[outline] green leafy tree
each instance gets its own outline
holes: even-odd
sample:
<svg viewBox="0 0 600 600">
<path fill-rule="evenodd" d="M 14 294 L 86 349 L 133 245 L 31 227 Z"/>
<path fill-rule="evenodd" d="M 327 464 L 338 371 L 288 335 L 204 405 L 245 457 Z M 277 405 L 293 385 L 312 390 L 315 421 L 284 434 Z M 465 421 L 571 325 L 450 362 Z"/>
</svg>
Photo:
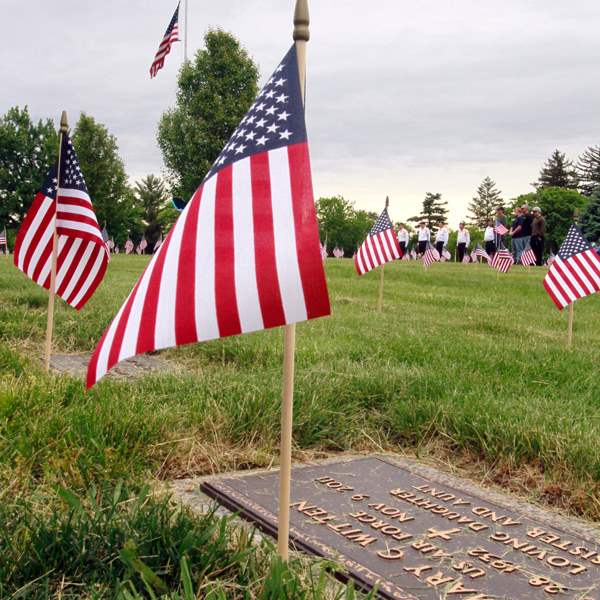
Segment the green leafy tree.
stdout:
<svg viewBox="0 0 600 600">
<path fill-rule="evenodd" d="M 537 182 L 533 184 L 537 189 L 553 187 L 577 189 L 578 185 L 577 174 L 573 165 L 572 161 L 567 159 L 565 154 L 556 149 L 544 165 L 541 171 Z"/>
<path fill-rule="evenodd" d="M 487 221 L 495 216 L 495 212 L 498 207 L 503 207 L 503 201 L 501 195 L 501 191 L 496 188 L 496 183 L 489 177 L 485 177 L 477 189 L 477 196 L 473 198 L 468 208 L 470 213 L 468 217 L 469 221 L 478 228 L 483 228 L 487 225 Z"/>
<path fill-rule="evenodd" d="M 378 216 L 374 213 L 355 209 L 354 204 L 340 196 L 321 198 L 316 202 L 316 209 L 321 241 L 323 243 L 327 242 L 328 250 L 337 247 L 343 248 L 346 255 L 350 256 L 363 241 Z"/>
<path fill-rule="evenodd" d="M 139 209 L 141 213 L 144 229 L 143 234 L 148 242 L 148 251 L 152 250 L 156 241 L 167 232 L 170 227 L 177 218 L 178 212 L 170 206 L 166 189 L 164 182 L 159 178 L 151 174 L 136 183 L 134 191 Z"/>
<path fill-rule="evenodd" d="M 139 239 L 143 230 L 143 224 L 134 193 L 129 187 L 123 162 L 119 155 L 116 138 L 108 132 L 107 128 L 92 117 L 82 113 L 76 125 L 72 137 L 86 183 L 100 226 L 106 225 L 110 234 L 121 246 L 130 234 L 135 239 Z"/>
<path fill-rule="evenodd" d="M 15 106 L 0 118 L 0 230 L 5 226 L 9 229 L 18 227 L 25 215 L 52 164 L 56 162 L 58 150 L 58 137 L 53 122 L 48 119 L 44 121 L 40 120 L 36 123 L 32 120 L 27 107 L 21 108 Z"/>
<path fill-rule="evenodd" d="M 579 220 L 582 231 L 588 240 L 596 243 L 600 242 L 600 186 L 591 196 L 587 205 L 581 214 L 580 220 Z"/>
<path fill-rule="evenodd" d="M 589 146 L 579 158 L 576 168 L 579 180 L 579 188 L 582 193 L 587 196 L 591 196 L 595 190 L 600 189 L 600 146 Z"/>
<path fill-rule="evenodd" d="M 162 152 L 173 194 L 189 199 L 206 174 L 256 97 L 259 72 L 256 65 L 234 36 L 221 30 L 212 29 L 205 36 L 205 49 L 199 50 L 191 61 L 185 62 L 179 73 L 176 106 L 163 114 L 158 125 L 158 143 Z"/>
<path fill-rule="evenodd" d="M 440 226 L 446 222 L 448 210 L 447 207 L 447 201 L 442 201 L 442 193 L 433 193 L 427 192 L 423 202 L 421 214 L 407 219 L 411 222 L 416 222 L 425 221 L 430 230 L 435 233 Z"/>
</svg>

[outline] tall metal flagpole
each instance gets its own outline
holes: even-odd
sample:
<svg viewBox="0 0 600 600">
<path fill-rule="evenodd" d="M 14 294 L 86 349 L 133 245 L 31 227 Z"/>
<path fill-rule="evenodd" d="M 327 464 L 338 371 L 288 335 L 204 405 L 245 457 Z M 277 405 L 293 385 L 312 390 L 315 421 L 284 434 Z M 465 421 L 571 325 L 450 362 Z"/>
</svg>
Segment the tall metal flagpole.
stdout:
<svg viewBox="0 0 600 600">
<path fill-rule="evenodd" d="M 184 11 L 185 15 L 184 28 L 184 62 L 188 61 L 187 60 L 188 52 L 188 0 L 184 0 Z"/>
<path fill-rule="evenodd" d="M 295 324 L 285 325 L 284 332 L 284 354 L 283 387 L 281 423 L 280 471 L 279 482 L 278 547 L 278 553 L 284 561 L 288 561 L 289 539 L 289 534 L 291 470 L 294 374 L 295 338 L 296 328 Z M 309 13 L 307 0 L 297 0 L 294 15 L 294 28 L 293 37 L 296 48 L 302 100 L 304 103 L 305 97 L 306 67 L 306 44 L 309 39 Z"/>
<path fill-rule="evenodd" d="M 45 348 L 45 371 L 49 372 L 52 343 L 53 326 L 54 316 L 54 305 L 56 286 L 57 260 L 58 239 L 57 226 L 57 213 L 61 174 L 61 153 L 63 136 L 68 130 L 67 112 L 63 111 L 61 116 L 59 138 L 58 160 L 57 171 L 57 185 L 55 203 L 55 209 L 51 267 L 51 274 L 48 305 L 47 326 Z"/>
</svg>

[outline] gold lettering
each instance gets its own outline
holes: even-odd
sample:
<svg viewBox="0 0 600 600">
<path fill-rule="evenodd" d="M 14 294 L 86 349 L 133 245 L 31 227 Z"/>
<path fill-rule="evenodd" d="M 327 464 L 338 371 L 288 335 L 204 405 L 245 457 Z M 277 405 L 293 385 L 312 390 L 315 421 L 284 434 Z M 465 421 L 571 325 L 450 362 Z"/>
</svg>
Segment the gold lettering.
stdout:
<svg viewBox="0 0 600 600">
<path fill-rule="evenodd" d="M 570 565 L 571 563 L 569 560 L 563 557 L 557 556 L 549 556 L 547 560 L 548 564 L 549 564 L 555 567 L 566 567 Z"/>
<path fill-rule="evenodd" d="M 384 551 L 378 551 L 377 554 L 380 558 L 387 560 L 398 560 L 402 559 L 404 555 L 404 551 L 398 547 L 393 548 L 389 548 Z"/>
<path fill-rule="evenodd" d="M 478 590 L 465 588 L 460 581 L 456 581 L 446 592 L 446 595 L 458 594 L 473 593 L 477 593 Z"/>
<path fill-rule="evenodd" d="M 344 537 L 356 543 L 362 547 L 366 547 L 371 544 L 375 542 L 377 538 L 368 535 L 359 530 L 354 530 L 354 531 L 343 533 Z"/>
<path fill-rule="evenodd" d="M 479 523 L 475 522 L 475 523 L 470 524 L 469 523 L 468 528 L 472 530 L 472 531 L 479 532 L 489 528 L 487 524 Z"/>
<path fill-rule="evenodd" d="M 450 529 L 444 531 L 433 528 L 429 528 L 427 536 L 428 539 L 432 539 L 441 538 L 447 541 L 451 540 L 453 535 L 460 533 L 461 530 L 457 528 Z"/>
<path fill-rule="evenodd" d="M 312 517 L 316 517 L 321 516 L 327 514 L 327 510 L 320 508 L 313 508 L 315 509 L 310 509 L 303 511 L 305 515 L 306 515 L 312 518 Z"/>
<path fill-rule="evenodd" d="M 415 567 L 404 567 L 404 571 L 411 573 L 415 576 L 415 577 L 420 578 L 422 572 L 425 572 L 433 569 L 431 568 L 434 568 L 428 565 L 423 565 L 425 566 Z"/>
<path fill-rule="evenodd" d="M 430 576 L 426 579 L 426 583 L 434 587 L 454 581 L 454 578 L 446 575 L 445 576 L 443 572 L 439 571 L 435 574 Z"/>
<path fill-rule="evenodd" d="M 461 561 L 456 564 L 452 565 L 453 569 L 465 575 L 469 576 L 469 578 L 474 579 L 480 577 L 485 576 L 485 571 L 472 565 L 472 563 L 465 561 Z"/>
<path fill-rule="evenodd" d="M 400 534 L 392 535 L 392 538 L 398 541 L 401 541 L 409 539 L 413 537 L 411 534 L 406 533 L 402 533 Z"/>
<path fill-rule="evenodd" d="M 303 512 L 306 510 L 317 508 L 317 506 L 315 505 L 307 506 L 308 501 L 304 500 L 303 501 L 295 502 L 290 504 L 290 507 L 296 507 L 299 512 Z"/>
<path fill-rule="evenodd" d="M 352 528 L 352 525 L 348 523 L 344 523 L 336 525 L 328 524 L 327 523 L 327 527 L 341 534 L 341 530 L 346 528 L 348 527 Z"/>
</svg>

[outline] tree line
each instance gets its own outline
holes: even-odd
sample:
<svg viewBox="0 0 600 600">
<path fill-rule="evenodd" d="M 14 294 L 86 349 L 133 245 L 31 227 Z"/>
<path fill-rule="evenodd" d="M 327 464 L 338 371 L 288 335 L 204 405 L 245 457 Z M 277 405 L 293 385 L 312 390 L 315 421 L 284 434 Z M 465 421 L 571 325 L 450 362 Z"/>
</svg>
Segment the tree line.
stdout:
<svg viewBox="0 0 600 600">
<path fill-rule="evenodd" d="M 82 112 L 71 134 L 100 225 L 105 226 L 115 242 L 122 246 L 129 236 L 136 244 L 144 235 L 150 250 L 157 239 L 166 233 L 178 215 L 171 205 L 171 197 L 190 198 L 253 101 L 258 90 L 259 69 L 237 39 L 230 34 L 217 29 L 206 32 L 204 46 L 179 69 L 175 105 L 164 112 L 157 126 L 157 140 L 166 167 L 162 178 L 151 174 L 133 183 L 129 181 L 116 139 L 105 125 Z M 469 205 L 465 221 L 469 223 L 473 239 L 478 240 L 478 233 L 494 215 L 497 207 L 502 206 L 508 211 L 521 204 L 539 205 L 546 216 L 548 228 L 548 242 L 553 250 L 558 246 L 576 213 L 587 237 L 593 241 L 600 241 L 600 149 L 600 145 L 588 147 L 574 163 L 558 150 L 545 162 L 534 185 L 535 190 L 505 201 L 495 182 L 487 176 L 479 185 Z M 56 159 L 58 140 L 52 119 L 33 120 L 27 108 L 15 106 L 0 117 L 0 227 L 6 226 L 12 243 L 16 231 L 51 165 Z M 317 208 L 321 240 L 330 250 L 337 246 L 350 256 L 366 236 L 378 214 L 357 209 L 353 203 L 340 196 L 318 199 Z M 408 219 L 407 228 L 412 231 L 411 224 L 424 220 L 434 233 L 447 220 L 448 208 L 440 193 L 427 192 L 420 213 Z"/>
</svg>

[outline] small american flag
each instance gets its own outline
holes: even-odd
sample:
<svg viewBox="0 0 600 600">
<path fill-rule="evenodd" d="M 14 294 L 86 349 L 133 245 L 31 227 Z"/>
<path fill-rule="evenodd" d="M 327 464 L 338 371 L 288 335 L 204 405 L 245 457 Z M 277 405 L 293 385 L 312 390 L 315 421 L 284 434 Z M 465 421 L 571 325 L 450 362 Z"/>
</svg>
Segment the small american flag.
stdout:
<svg viewBox="0 0 600 600">
<path fill-rule="evenodd" d="M 325 243 L 321 244 L 320 245 L 320 251 L 322 260 L 325 261 L 328 255 L 327 248 Z"/>
<path fill-rule="evenodd" d="M 336 246 L 333 251 L 333 253 L 334 257 L 339 259 L 344 257 L 344 250 Z"/>
<path fill-rule="evenodd" d="M 465 255 L 462 260 L 463 265 L 464 264 L 469 264 L 471 261 L 471 256 L 470 258 L 469 254 L 465 254 Z"/>
<path fill-rule="evenodd" d="M 546 264 L 549 268 L 552 265 L 555 259 L 555 257 L 554 253 L 551 253 L 546 262 Z"/>
<path fill-rule="evenodd" d="M 381 265 L 402 257 L 402 253 L 387 210 L 386 206 L 373 226 L 368 236 L 358 250 L 355 259 L 355 266 L 358 274 L 362 275 Z"/>
<path fill-rule="evenodd" d="M 139 247 L 142 253 L 143 253 L 145 249 L 146 249 L 148 244 L 146 239 L 144 238 L 146 237 L 142 237 L 142 239 L 140 242 Z"/>
<path fill-rule="evenodd" d="M 95 349 L 88 367 L 87 386 L 92 386 L 116 363 L 137 354 L 297 323 L 330 314 L 330 307 L 325 276 L 319 248 L 318 227 L 315 211 L 308 143 L 296 48 L 292 46 L 272 75 L 171 229 Z"/>
<path fill-rule="evenodd" d="M 600 256 L 585 239 L 576 225 L 572 225 L 557 255 L 552 262 L 549 270 L 544 280 L 544 286 L 557 308 L 562 309 L 576 300 L 596 292 L 600 291 Z"/>
<path fill-rule="evenodd" d="M 132 240 L 128 238 L 125 244 L 125 252 L 126 254 L 130 254 L 134 249 L 134 244 Z"/>
<path fill-rule="evenodd" d="M 432 264 L 440 260 L 440 255 L 436 248 L 430 244 L 429 244 L 423 256 L 423 264 L 424 268 L 428 268 Z"/>
<path fill-rule="evenodd" d="M 522 253 L 520 257 L 520 261 L 523 266 L 536 266 L 537 259 L 534 252 L 529 245 L 528 248 Z"/>
<path fill-rule="evenodd" d="M 55 227 L 58 236 L 55 289 L 57 295 L 78 310 L 82 308 L 95 291 L 104 276 L 109 258 L 109 252 L 97 221 L 75 150 L 67 133 L 63 133 L 61 142 L 60 181 L 58 181 L 56 163 L 51 169 L 42 187 L 36 196 L 19 230 L 15 243 L 14 264 L 31 279 L 46 289 L 50 289 L 54 233 Z"/>
<path fill-rule="evenodd" d="M 498 223 L 494 229 L 495 233 L 499 235 L 499 236 L 503 236 L 507 234 L 509 230 L 508 230 L 504 224 L 500 223 Z"/>
<path fill-rule="evenodd" d="M 168 26 L 150 67 L 150 76 L 151 78 L 155 77 L 158 71 L 163 68 L 165 59 L 170 52 L 172 43 L 175 42 L 180 41 L 178 37 L 178 27 L 179 3 Z"/>
<path fill-rule="evenodd" d="M 6 230 L 5 227 L 2 233 L 0 233 L 0 245 L 7 245 L 7 239 Z"/>
<path fill-rule="evenodd" d="M 417 254 L 415 249 L 413 248 L 410 253 L 410 256 L 412 260 L 416 260 L 417 258 Z"/>
<path fill-rule="evenodd" d="M 479 257 L 483 258 L 487 261 L 490 262 L 491 259 L 487 252 L 481 247 L 479 243 L 478 243 L 475 248 L 472 254 L 475 258 L 475 260 Z"/>
<path fill-rule="evenodd" d="M 511 267 L 515 263 L 511 253 L 504 247 L 502 247 L 495 253 L 490 263 L 490 266 L 503 273 L 507 273 Z"/>
<path fill-rule="evenodd" d="M 163 239 L 162 234 L 161 234 L 158 240 L 155 242 L 153 250 L 155 252 L 159 249 L 163 242 Z"/>
<path fill-rule="evenodd" d="M 445 248 L 442 252 L 442 258 L 447 261 L 450 261 L 452 257 L 451 253 L 446 249 Z"/>
</svg>

